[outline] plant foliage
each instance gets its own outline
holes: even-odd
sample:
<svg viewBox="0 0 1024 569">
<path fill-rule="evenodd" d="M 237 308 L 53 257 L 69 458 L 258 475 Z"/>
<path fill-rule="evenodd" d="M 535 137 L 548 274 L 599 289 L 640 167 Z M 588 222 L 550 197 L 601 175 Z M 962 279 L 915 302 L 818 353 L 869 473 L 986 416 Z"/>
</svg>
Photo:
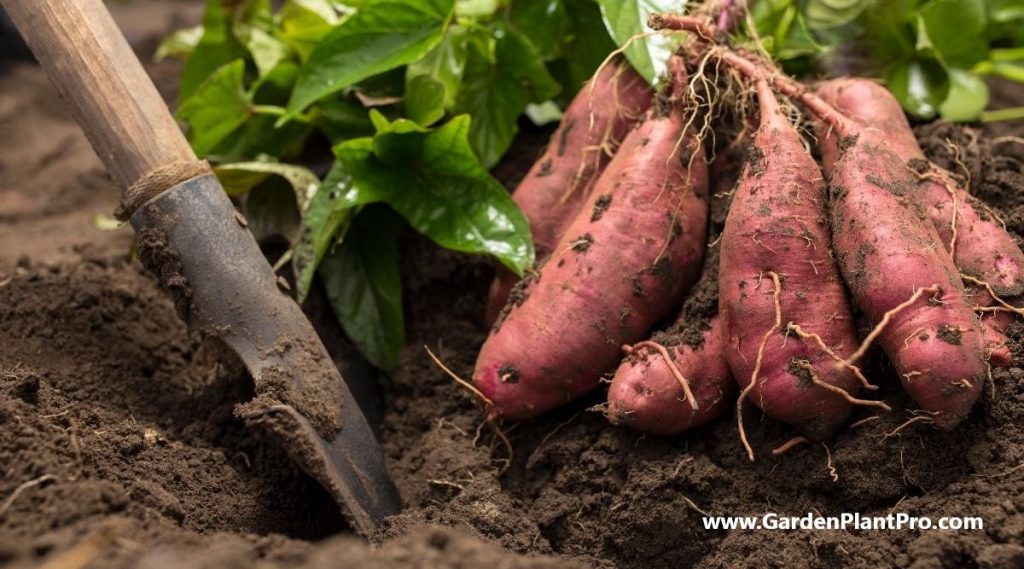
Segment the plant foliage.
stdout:
<svg viewBox="0 0 1024 569">
<path fill-rule="evenodd" d="M 650 12 L 684 12 L 685 0 L 283 0 L 209 0 L 201 26 L 172 33 L 158 49 L 157 57 L 185 57 L 178 114 L 197 153 L 212 160 L 227 192 L 241 197 L 257 237 L 276 235 L 287 238 L 300 301 L 305 298 L 318 274 L 341 325 L 374 365 L 394 368 L 404 336 L 397 238 L 408 226 L 448 249 L 489 255 L 519 274 L 531 266 L 534 254 L 526 222 L 506 192 L 488 172 L 509 149 L 524 115 L 539 125 L 559 119 L 561 108 L 608 55 L 619 46 L 638 72 L 654 84 L 667 57 L 682 39 L 679 34 L 651 34 L 644 24 Z M 987 75 L 1024 82 L 1024 0 L 749 0 L 747 17 L 732 29 L 737 41 L 775 58 L 792 74 L 807 76 L 852 74 L 882 78 L 911 115 L 963 121 L 979 118 L 988 104 Z M 332 162 L 310 159 L 316 147 L 333 149 Z"/>
<path fill-rule="evenodd" d="M 1024 83 L 1024 0 L 756 0 L 751 5 L 751 14 L 757 34 L 750 34 L 748 28 L 739 31 L 796 75 L 811 73 L 815 68 L 829 75 L 851 74 L 882 79 L 908 112 L 920 118 L 929 119 L 937 116 L 954 121 L 970 121 L 981 117 L 990 100 L 984 77 L 993 75 Z"/>
<path fill-rule="evenodd" d="M 605 30 L 601 7 L 593 0 L 344 0 L 208 0 L 201 26 L 172 33 L 158 50 L 158 57 L 186 57 L 180 88 L 178 117 L 187 124 L 187 135 L 196 152 L 212 161 L 227 192 L 240 198 L 257 238 L 275 235 L 286 239 L 301 301 L 319 276 L 339 322 L 372 363 L 387 370 L 395 366 L 404 335 L 397 238 L 404 227 L 412 227 L 445 249 L 489 255 L 519 274 L 532 265 L 534 253 L 528 225 L 504 188 L 488 172 L 509 148 L 523 115 L 548 123 L 616 46 Z M 333 164 L 312 158 L 316 148 L 333 148 Z"/>
</svg>

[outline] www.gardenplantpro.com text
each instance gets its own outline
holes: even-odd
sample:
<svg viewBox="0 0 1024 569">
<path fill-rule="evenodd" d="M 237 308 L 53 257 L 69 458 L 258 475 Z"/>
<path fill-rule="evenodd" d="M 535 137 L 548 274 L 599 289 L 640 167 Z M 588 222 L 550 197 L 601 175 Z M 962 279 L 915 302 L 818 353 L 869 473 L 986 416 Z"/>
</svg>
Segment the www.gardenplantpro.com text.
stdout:
<svg viewBox="0 0 1024 569">
<path fill-rule="evenodd" d="M 979 531 L 984 529 L 984 523 L 981 517 L 960 517 L 954 516 L 937 518 L 913 516 L 906 513 L 895 513 L 884 516 L 865 516 L 858 513 L 843 513 L 837 516 L 824 516 L 813 513 L 809 513 L 803 516 L 784 516 L 770 512 L 760 516 L 703 516 L 704 528 L 710 530 L 729 530 L 736 529 L 757 530 L 761 529 L 770 530 L 975 530 Z"/>
</svg>

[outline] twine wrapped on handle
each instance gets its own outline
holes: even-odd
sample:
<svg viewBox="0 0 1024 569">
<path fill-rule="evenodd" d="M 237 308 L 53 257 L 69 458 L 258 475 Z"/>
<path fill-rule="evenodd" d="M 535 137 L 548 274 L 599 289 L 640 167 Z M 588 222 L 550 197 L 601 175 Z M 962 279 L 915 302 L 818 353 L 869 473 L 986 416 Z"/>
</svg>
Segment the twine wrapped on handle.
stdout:
<svg viewBox="0 0 1024 569">
<path fill-rule="evenodd" d="M 211 165 L 206 160 L 188 160 L 173 162 L 150 172 L 133 183 L 124 192 L 120 203 L 114 215 L 118 220 L 123 222 L 128 221 L 134 212 L 144 204 L 172 187 L 199 176 L 212 173 Z"/>
</svg>

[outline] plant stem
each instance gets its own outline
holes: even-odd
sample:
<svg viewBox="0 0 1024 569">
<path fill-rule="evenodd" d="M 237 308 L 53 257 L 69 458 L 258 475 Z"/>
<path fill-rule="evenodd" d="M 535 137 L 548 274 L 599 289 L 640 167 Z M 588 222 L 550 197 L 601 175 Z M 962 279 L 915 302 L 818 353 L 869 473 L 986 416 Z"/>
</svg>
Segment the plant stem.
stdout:
<svg viewBox="0 0 1024 569">
<path fill-rule="evenodd" d="M 286 112 L 285 108 L 273 105 L 252 105 L 250 108 L 255 114 L 271 116 L 283 116 Z"/>
<path fill-rule="evenodd" d="M 285 116 L 287 110 L 283 107 L 272 105 L 250 105 L 250 110 L 253 114 L 266 116 L 281 117 Z M 312 122 L 312 116 L 308 113 L 297 115 L 291 119 L 298 122 L 309 124 Z"/>
<path fill-rule="evenodd" d="M 983 111 L 980 117 L 981 121 L 986 123 L 1024 119 L 1024 106 L 1018 107 Z"/>
</svg>

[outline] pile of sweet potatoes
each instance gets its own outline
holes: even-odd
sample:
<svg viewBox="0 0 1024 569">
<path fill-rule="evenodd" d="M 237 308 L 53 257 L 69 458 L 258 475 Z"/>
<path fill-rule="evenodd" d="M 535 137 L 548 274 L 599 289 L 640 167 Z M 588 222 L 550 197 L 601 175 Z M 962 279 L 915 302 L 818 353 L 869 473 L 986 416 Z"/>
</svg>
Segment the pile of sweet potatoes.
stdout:
<svg viewBox="0 0 1024 569">
<path fill-rule="evenodd" d="M 684 16 L 654 16 L 649 25 L 694 33 L 668 64 L 669 73 L 656 93 L 619 58 L 604 65 L 568 108 L 548 147 L 513 195 L 532 227 L 538 253 L 537 266 L 521 280 L 500 273 L 492 286 L 487 318 L 494 326 L 479 355 L 472 378 L 491 419 L 527 420 L 610 383 L 605 414 L 611 422 L 658 434 L 676 434 L 751 403 L 815 441 L 828 438 L 848 420 L 855 405 L 890 409 L 872 396 L 876 383 L 857 366 L 869 350 L 880 346 L 925 420 L 940 429 L 952 429 L 968 415 L 989 376 L 989 365 L 1005 365 L 1011 360 L 1003 330 L 1017 316 L 1024 296 L 1024 254 L 984 204 L 970 195 L 959 178 L 926 160 L 898 103 L 884 87 L 863 79 L 839 79 L 808 87 L 783 75 L 768 62 L 729 47 L 710 21 Z M 710 62 L 742 88 L 753 105 L 733 105 L 745 126 L 724 149 L 714 152 L 706 128 L 710 104 L 689 78 Z M 801 135 L 787 109 L 796 106 L 817 123 L 817 137 Z M 712 218 L 711 210 L 727 211 L 723 226 Z M 750 455 L 741 416 L 738 412 L 739 432 Z"/>
</svg>

